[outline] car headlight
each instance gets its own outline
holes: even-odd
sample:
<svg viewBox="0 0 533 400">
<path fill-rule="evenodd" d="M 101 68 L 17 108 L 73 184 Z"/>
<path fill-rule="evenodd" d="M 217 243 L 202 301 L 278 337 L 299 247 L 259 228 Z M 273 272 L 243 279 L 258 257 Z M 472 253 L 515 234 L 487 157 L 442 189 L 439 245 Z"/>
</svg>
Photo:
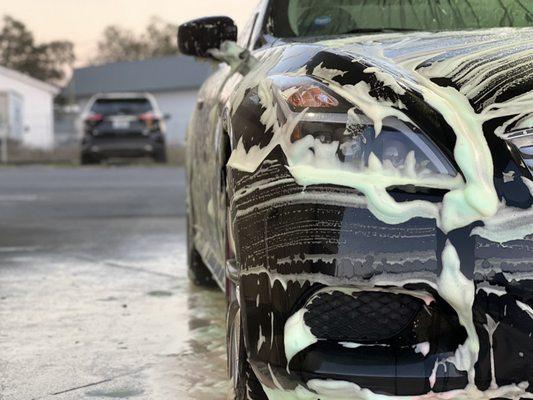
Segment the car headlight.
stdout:
<svg viewBox="0 0 533 400">
<path fill-rule="evenodd" d="M 280 75 L 272 78 L 276 85 L 281 91 L 278 96 L 285 106 L 286 111 L 297 112 L 301 112 L 307 108 L 310 112 L 325 113 L 345 113 L 354 106 L 347 101 L 338 96 L 322 83 L 306 76 L 290 77 Z"/>
<path fill-rule="evenodd" d="M 278 102 L 286 120 L 306 110 L 290 137 L 291 143 L 295 144 L 311 136 L 316 144 L 338 144 L 335 155 L 342 164 L 355 171 L 361 171 L 372 166 L 377 158 L 385 174 L 394 174 L 421 179 L 438 175 L 453 177 L 458 175 L 452 164 L 439 148 L 420 130 L 415 126 L 394 118 L 385 118 L 382 131 L 377 136 L 372 122 L 350 103 L 330 90 L 327 85 L 308 77 L 291 77 L 281 76 L 273 78 L 278 91 Z M 316 152 L 312 145 L 308 151 Z"/>
<path fill-rule="evenodd" d="M 519 157 L 519 163 L 523 169 L 529 171 L 530 174 L 533 175 L 533 127 L 528 129 L 524 129 L 512 131 L 505 135 L 507 141 L 514 149 L 513 153 Z"/>
</svg>

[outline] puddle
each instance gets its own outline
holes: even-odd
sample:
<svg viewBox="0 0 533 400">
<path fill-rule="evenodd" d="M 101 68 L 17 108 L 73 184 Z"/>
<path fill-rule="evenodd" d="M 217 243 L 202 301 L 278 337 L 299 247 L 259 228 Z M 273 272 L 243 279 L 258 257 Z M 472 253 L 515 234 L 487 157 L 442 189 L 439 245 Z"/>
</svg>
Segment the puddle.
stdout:
<svg viewBox="0 0 533 400">
<path fill-rule="evenodd" d="M 98 299 L 98 301 L 106 302 L 117 301 L 118 299 L 117 297 L 113 296 L 109 296 L 109 297 Z"/>
<path fill-rule="evenodd" d="M 207 327 L 212 323 L 209 319 L 195 318 L 194 317 L 189 320 L 189 329 L 192 331 L 201 328 Z"/>
<path fill-rule="evenodd" d="M 172 296 L 172 293 L 167 291 L 159 290 L 154 290 L 156 291 L 151 291 L 147 293 L 148 296 L 157 297 L 168 297 Z"/>
<path fill-rule="evenodd" d="M 130 389 L 124 388 L 126 389 L 117 389 L 109 391 L 110 390 L 93 390 L 86 392 L 86 396 L 94 397 L 115 398 L 126 398 L 140 396 L 145 392 L 143 390 L 135 389 Z"/>
</svg>

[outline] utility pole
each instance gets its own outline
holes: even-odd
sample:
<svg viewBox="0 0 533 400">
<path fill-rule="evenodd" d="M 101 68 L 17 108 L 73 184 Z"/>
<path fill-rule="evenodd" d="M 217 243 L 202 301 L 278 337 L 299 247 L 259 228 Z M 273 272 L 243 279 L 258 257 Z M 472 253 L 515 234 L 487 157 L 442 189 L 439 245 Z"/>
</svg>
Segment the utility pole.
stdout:
<svg viewBox="0 0 533 400">
<path fill-rule="evenodd" d="M 1 163 L 6 164 L 8 163 L 8 149 L 9 127 L 8 102 L 8 98 L 7 93 L 0 93 L 0 128 L 1 144 L 0 159 Z"/>
<path fill-rule="evenodd" d="M 2 135 L 1 156 L 1 161 L 4 165 L 8 163 L 8 147 L 9 129 L 8 125 L 4 122 L 1 123 L 1 124 L 3 136 Z"/>
</svg>

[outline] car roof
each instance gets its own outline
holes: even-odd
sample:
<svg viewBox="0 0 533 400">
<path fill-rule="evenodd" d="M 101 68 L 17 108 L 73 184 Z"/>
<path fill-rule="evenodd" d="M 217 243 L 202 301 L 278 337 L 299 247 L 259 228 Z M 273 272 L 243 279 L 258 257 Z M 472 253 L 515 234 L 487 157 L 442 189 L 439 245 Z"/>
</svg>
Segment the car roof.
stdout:
<svg viewBox="0 0 533 400">
<path fill-rule="evenodd" d="M 130 99 L 143 98 L 148 99 L 152 97 L 151 95 L 147 93 L 143 93 L 129 92 L 120 93 L 116 92 L 118 93 L 101 93 L 94 95 L 94 99 L 96 100 L 101 99 L 118 99 L 116 100 L 125 99 Z"/>
</svg>

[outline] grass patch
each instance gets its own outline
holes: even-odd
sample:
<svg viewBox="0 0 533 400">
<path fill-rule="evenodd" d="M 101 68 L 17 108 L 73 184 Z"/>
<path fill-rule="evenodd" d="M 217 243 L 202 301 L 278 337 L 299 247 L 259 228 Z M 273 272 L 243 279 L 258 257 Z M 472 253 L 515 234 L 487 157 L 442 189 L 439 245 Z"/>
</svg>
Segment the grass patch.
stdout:
<svg viewBox="0 0 533 400">
<path fill-rule="evenodd" d="M 15 142 L 8 144 L 8 165 L 46 165 L 69 166 L 80 166 L 80 149 L 78 145 L 64 146 L 49 150 L 43 150 L 25 147 Z M 176 166 L 185 166 L 185 148 L 181 145 L 167 145 L 167 165 Z M 120 164 L 127 164 L 136 165 L 140 164 L 145 165 L 152 164 L 148 158 L 144 159 L 143 158 L 137 159 L 124 159 L 120 160 Z"/>
</svg>

